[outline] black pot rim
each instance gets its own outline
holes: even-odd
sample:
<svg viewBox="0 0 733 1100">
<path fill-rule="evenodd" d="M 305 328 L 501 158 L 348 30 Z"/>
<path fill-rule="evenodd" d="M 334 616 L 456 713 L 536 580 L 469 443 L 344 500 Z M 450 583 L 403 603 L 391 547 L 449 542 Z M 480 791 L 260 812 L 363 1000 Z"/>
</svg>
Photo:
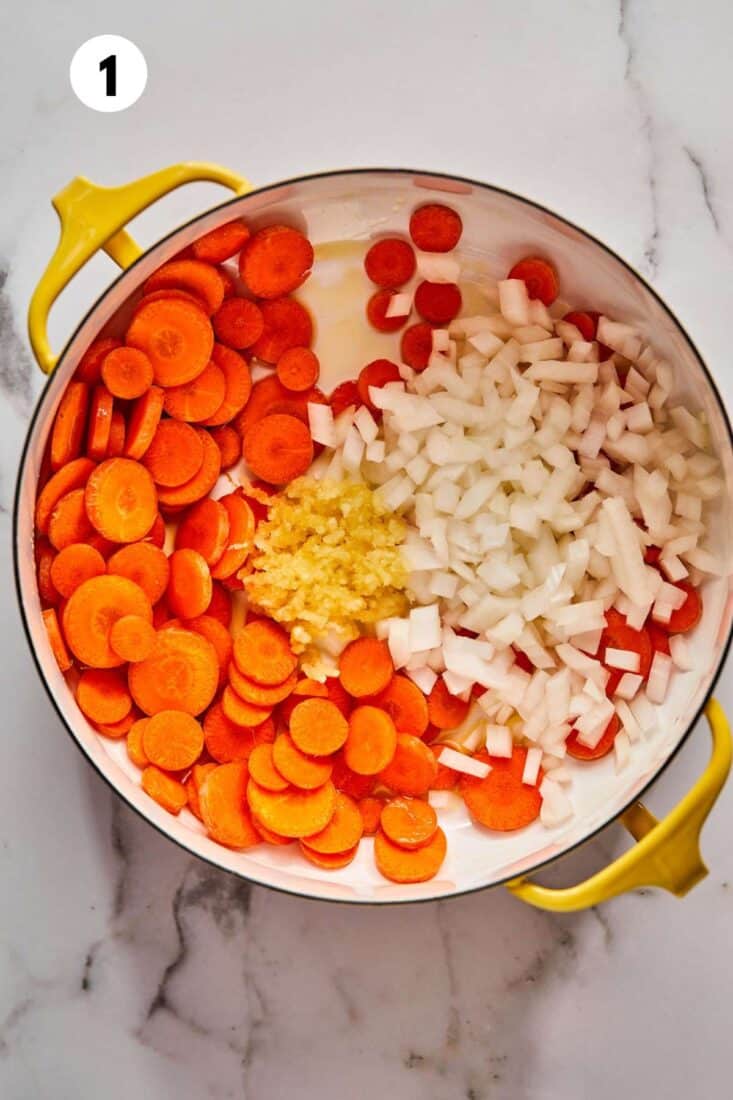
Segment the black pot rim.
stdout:
<svg viewBox="0 0 733 1100">
<path fill-rule="evenodd" d="M 733 429 L 724 403 L 712 376 L 696 345 L 677 316 L 643 276 L 626 260 L 593 234 L 547 206 L 511 190 L 463 176 L 429 170 L 388 167 L 336 169 L 289 178 L 257 188 L 214 205 L 175 227 L 143 252 L 129 267 L 120 272 L 91 305 L 69 337 L 37 400 L 28 428 L 21 454 L 13 507 L 13 564 L 15 588 L 24 631 L 38 673 L 54 710 L 77 748 L 100 777 L 123 802 L 153 829 L 184 851 L 223 872 L 278 893 L 309 900 L 336 904 L 377 908 L 445 901 L 495 888 L 536 873 L 566 857 L 591 840 L 619 818 L 649 790 L 676 757 L 689 738 L 716 686 L 733 640 L 733 623 L 730 628 L 704 698 L 682 737 L 647 782 L 624 807 L 560 853 L 534 864 L 519 875 L 514 874 L 490 883 L 420 898 L 374 900 L 370 899 L 331 898 L 264 882 L 223 865 L 214 858 L 195 852 L 182 840 L 172 835 L 155 823 L 126 797 L 90 756 L 63 715 L 44 673 L 34 647 L 22 593 L 19 564 L 18 527 L 21 491 L 25 467 L 44 397 L 54 382 L 55 373 L 80 330 L 93 315 L 101 303 L 119 282 L 155 249 L 214 211 L 223 210 L 256 195 L 261 195 L 285 186 L 339 177 L 358 177 L 376 174 L 453 181 L 509 198 L 550 216 L 586 238 L 613 258 L 638 280 L 675 324 L 696 357 L 719 407 L 728 435 L 729 444 L 733 449 Z"/>
</svg>

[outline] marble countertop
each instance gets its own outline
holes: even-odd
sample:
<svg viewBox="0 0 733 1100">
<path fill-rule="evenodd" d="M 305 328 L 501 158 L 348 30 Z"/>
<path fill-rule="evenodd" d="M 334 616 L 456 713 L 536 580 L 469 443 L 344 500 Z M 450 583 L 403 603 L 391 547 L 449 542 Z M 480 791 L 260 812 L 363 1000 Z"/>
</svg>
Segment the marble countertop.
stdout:
<svg viewBox="0 0 733 1100">
<path fill-rule="evenodd" d="M 559 918 L 523 907 L 501 889 L 451 901 L 386 910 L 326 905 L 276 895 L 216 872 L 179 851 L 131 814 L 93 773 L 63 731 L 40 687 L 20 627 L 11 577 L 11 502 L 19 451 L 40 382 L 24 336 L 27 300 L 57 238 L 49 197 L 78 172 L 111 185 L 185 158 L 219 161 L 263 182 L 331 166 L 390 164 L 453 170 L 533 196 L 588 228 L 643 270 L 688 326 L 733 408 L 729 326 L 733 246 L 733 158 L 725 113 L 731 97 L 732 8 L 714 0 L 691 9 L 679 0 L 578 0 L 567 4 L 360 0 L 198 6 L 129 0 L 107 27 L 90 0 L 11 6 L 1 12 L 0 127 L 0 517 L 5 584 L 0 599 L 4 758 L 0 805 L 0 1095 L 6 1100 L 164 1100 L 388 1097 L 392 1100 L 563 1100 L 581 1098 L 720 1096 L 729 1079 L 731 955 L 733 786 L 725 791 L 703 835 L 710 876 L 684 902 L 650 891 L 621 898 L 600 910 Z M 109 29 L 134 39 L 147 56 L 150 82 L 139 104 L 119 115 L 94 114 L 75 99 L 66 79 L 69 60 L 82 40 Z M 705 761 L 709 740 L 701 727 L 651 793 L 650 806 L 661 812 L 690 785 Z M 51 331 L 56 344 L 113 273 L 110 263 L 98 258 L 61 300 Z M 140 218 L 135 230 L 144 242 L 219 196 L 203 184 L 179 193 Z M 615 826 L 553 873 L 565 883 L 600 865 L 624 843 Z M 733 710 L 733 672 L 729 664 L 718 693 Z"/>
</svg>

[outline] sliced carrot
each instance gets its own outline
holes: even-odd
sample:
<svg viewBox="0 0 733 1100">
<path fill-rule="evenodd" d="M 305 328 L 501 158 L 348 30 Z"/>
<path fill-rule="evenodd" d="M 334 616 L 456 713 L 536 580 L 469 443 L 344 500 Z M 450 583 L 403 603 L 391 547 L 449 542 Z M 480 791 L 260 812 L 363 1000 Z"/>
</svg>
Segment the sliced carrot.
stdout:
<svg viewBox="0 0 733 1100">
<path fill-rule="evenodd" d="M 219 264 L 232 257 L 239 252 L 250 236 L 250 232 L 248 228 L 242 221 L 236 220 L 217 227 L 210 231 L 193 243 L 192 250 L 194 257 L 199 260 L 212 264 Z"/>
<path fill-rule="evenodd" d="M 113 396 L 125 400 L 138 398 L 152 385 L 154 375 L 152 363 L 144 351 L 131 347 L 120 347 L 110 351 L 105 357 L 102 366 L 102 378 L 107 388 Z"/>
<path fill-rule="evenodd" d="M 307 790 L 316 789 L 331 778 L 332 764 L 328 758 L 312 756 L 301 751 L 288 733 L 280 733 L 272 745 L 273 763 L 282 776 L 295 787 Z"/>
<path fill-rule="evenodd" d="M 228 629 L 220 622 L 207 613 L 186 620 L 185 626 L 199 634 L 211 642 L 217 654 L 220 672 L 220 686 L 223 686 L 226 681 L 227 670 L 231 662 L 232 642 Z"/>
<path fill-rule="evenodd" d="M 225 471 L 233 467 L 239 462 L 242 452 L 241 438 L 234 428 L 226 425 L 212 429 L 210 434 L 220 451 L 221 457 L 221 470 Z"/>
<path fill-rule="evenodd" d="M 219 502 L 227 514 L 229 531 L 226 549 L 211 568 L 212 577 L 220 580 L 225 579 L 238 571 L 246 560 L 254 544 L 255 522 L 251 508 L 240 492 L 236 491 L 220 498 Z"/>
<path fill-rule="evenodd" d="M 117 722 L 103 723 L 94 723 L 94 727 L 97 732 L 110 739 L 119 739 L 126 737 L 132 727 L 139 717 L 139 712 L 133 707 L 125 717 Z"/>
<path fill-rule="evenodd" d="M 52 475 L 39 494 L 36 502 L 35 521 L 36 529 L 42 533 L 47 533 L 49 521 L 54 508 L 60 499 L 68 493 L 85 485 L 89 475 L 95 467 L 94 461 L 86 457 L 80 457 L 69 462 Z"/>
<path fill-rule="evenodd" d="M 260 725 L 271 715 L 271 708 L 262 708 L 247 702 L 237 695 L 230 685 L 225 687 L 221 697 L 221 703 L 223 711 L 230 720 L 239 726 L 252 727 Z"/>
<path fill-rule="evenodd" d="M 246 406 L 233 422 L 235 427 L 244 438 L 251 428 L 267 415 L 278 413 L 285 413 L 301 420 L 304 424 L 308 424 L 308 403 L 327 404 L 327 399 L 317 387 L 301 393 L 296 393 L 286 390 L 275 374 L 260 379 L 253 387 L 250 398 Z"/>
<path fill-rule="evenodd" d="M 658 624 L 648 619 L 645 629 L 649 637 L 654 652 L 661 652 L 667 655 L 670 655 L 669 637 L 668 633 Z M 607 694 L 611 694 L 607 681 L 606 690 Z M 608 671 L 612 673 L 613 669 Z"/>
<path fill-rule="evenodd" d="M 352 862 L 356 855 L 358 850 L 358 844 L 352 848 L 345 852 L 330 854 L 326 854 L 318 852 L 310 848 L 302 841 L 299 842 L 300 850 L 305 859 L 319 868 L 327 870 L 336 870 L 341 869 L 347 866 Z"/>
<path fill-rule="evenodd" d="M 123 547 L 114 553 L 107 562 L 107 569 L 109 574 L 126 578 L 142 589 L 151 604 L 157 604 L 166 590 L 169 577 L 169 565 L 167 556 L 161 549 L 148 542 L 137 542 Z"/>
<path fill-rule="evenodd" d="M 87 437 L 87 453 L 89 457 L 96 461 L 103 459 L 107 453 L 111 428 L 111 422 L 114 398 L 105 385 L 98 385 L 93 389 L 89 411 L 89 421 Z"/>
<path fill-rule="evenodd" d="M 394 665 L 386 642 L 373 638 L 362 637 L 348 644 L 341 654 L 339 661 L 339 672 L 342 685 L 349 694 L 357 698 L 375 695 L 386 689 L 394 674 Z"/>
<path fill-rule="evenodd" d="M 234 296 L 237 289 L 237 284 L 234 276 L 231 270 L 225 266 L 219 264 L 217 271 L 222 281 L 224 288 L 224 300 Z"/>
<path fill-rule="evenodd" d="M 603 632 L 598 652 L 599 659 L 605 663 L 607 647 L 628 650 L 639 655 L 639 674 L 646 679 L 651 667 L 653 652 L 651 641 L 645 629 L 638 631 L 628 626 L 625 617 L 612 607 L 605 612 L 606 626 Z"/>
<path fill-rule="evenodd" d="M 682 581 L 675 585 L 686 594 L 686 599 L 682 606 L 673 612 L 666 626 L 667 632 L 672 634 L 686 632 L 694 628 L 699 622 L 702 616 L 702 600 L 698 592 L 687 582 Z"/>
<path fill-rule="evenodd" d="M 146 468 L 136 461 L 126 458 L 115 458 L 103 461 L 90 476 L 85 489 L 85 505 L 88 517 L 96 530 L 106 538 L 114 542 L 130 543 L 143 538 L 150 530 L 158 513 L 156 492 L 152 477 Z"/>
<path fill-rule="evenodd" d="M 395 844 L 381 830 L 376 834 L 374 844 L 375 863 L 380 873 L 386 878 L 394 882 L 403 884 L 424 882 L 436 875 L 443 863 L 447 849 L 447 842 L 443 830 L 438 826 L 433 836 L 425 845 L 415 850 L 406 849 Z"/>
<path fill-rule="evenodd" d="M 426 794 L 437 777 L 437 762 L 430 748 L 419 738 L 407 733 L 398 733 L 396 740 L 396 745 L 392 758 L 386 767 L 380 771 L 380 779 L 382 783 L 396 793 L 415 797 Z"/>
<path fill-rule="evenodd" d="M 37 539 L 34 548 L 34 555 L 37 573 L 38 592 L 42 603 L 53 606 L 58 605 L 62 597 L 56 588 L 51 578 L 51 571 L 56 554 L 46 539 Z"/>
<path fill-rule="evenodd" d="M 398 732 L 408 732 L 421 738 L 427 729 L 429 720 L 427 700 L 422 692 L 407 676 L 395 675 L 385 689 L 374 700 L 375 704 L 386 710 L 392 718 Z"/>
<path fill-rule="evenodd" d="M 311 698 L 305 699 L 295 707 L 290 717 L 289 729 L 294 742 L 302 752 L 316 756 L 324 756 L 335 752 L 345 745 L 349 732 L 349 724 L 337 707 L 328 699 Z"/>
<path fill-rule="evenodd" d="M 349 732 L 344 748 L 344 759 L 349 768 L 358 774 L 367 775 L 375 775 L 383 772 L 393 758 L 396 749 L 398 736 L 391 718 L 385 711 L 370 705 L 356 707 L 349 718 Z"/>
<path fill-rule="evenodd" d="M 107 449 L 105 457 L 110 458 L 118 457 L 124 454 L 126 435 L 126 422 L 124 414 L 119 410 L 113 409 L 110 422 L 110 428 Z"/>
<path fill-rule="evenodd" d="M 152 362 L 155 384 L 164 387 L 186 384 L 202 372 L 210 360 L 214 343 L 213 330 L 209 320 L 199 307 L 178 299 L 168 298 L 142 304 L 132 319 L 126 334 L 126 343 L 144 352 Z"/>
<path fill-rule="evenodd" d="M 250 848 L 261 841 L 253 823 L 246 801 L 246 794 L 248 787 L 248 768 L 245 762 L 233 762 L 218 766 L 207 775 L 199 789 L 199 803 L 204 824 L 210 836 L 220 843 L 235 849 Z"/>
<path fill-rule="evenodd" d="M 201 786 L 205 780 L 217 766 L 215 762 L 200 764 L 195 764 L 192 769 L 190 774 L 184 782 L 187 796 L 188 808 L 198 819 L 203 821 L 200 804 L 199 793 Z"/>
<path fill-rule="evenodd" d="M 149 719 L 145 718 L 141 718 L 134 722 L 126 736 L 126 747 L 129 759 L 140 769 L 144 769 L 150 763 L 144 752 L 142 739 L 144 730 Z"/>
<path fill-rule="evenodd" d="M 437 765 L 437 771 L 436 776 L 431 784 L 431 790 L 451 790 L 457 785 L 459 776 L 455 770 L 448 767 L 440 762 L 439 757 L 445 746 L 441 744 L 433 744 L 429 746 L 436 759 Z"/>
<path fill-rule="evenodd" d="M 250 727 L 239 726 L 228 718 L 224 712 L 220 703 L 215 703 L 207 712 L 203 721 L 206 749 L 213 758 L 222 764 L 238 760 L 247 760 L 257 745 L 274 741 L 275 735 L 274 725 L 269 718 L 258 726 Z"/>
<path fill-rule="evenodd" d="M 275 846 L 285 846 L 293 843 L 292 838 L 284 837 L 267 829 L 264 825 L 253 816 L 253 821 L 256 829 L 265 843 Z"/>
<path fill-rule="evenodd" d="M 88 542 L 92 537 L 94 530 L 88 516 L 85 504 L 85 489 L 75 489 L 64 496 L 59 500 L 52 511 L 48 526 L 48 536 L 52 545 L 59 551 L 75 543 Z"/>
<path fill-rule="evenodd" d="M 366 796 L 358 801 L 357 805 L 362 818 L 363 831 L 363 835 L 368 836 L 374 836 L 379 828 L 382 810 L 386 804 L 385 799 L 372 796 Z"/>
<path fill-rule="evenodd" d="M 563 320 L 579 329 L 584 340 L 588 342 L 595 340 L 597 329 L 597 322 L 589 313 L 582 311 L 571 311 L 564 315 Z"/>
<path fill-rule="evenodd" d="M 366 307 L 366 316 L 369 323 L 376 330 L 383 333 L 392 333 L 400 330 L 407 322 L 409 314 L 405 313 L 392 316 L 387 316 L 387 311 L 393 296 L 393 290 L 383 289 L 377 291 L 368 299 Z"/>
<path fill-rule="evenodd" d="M 523 280 L 527 287 L 527 292 L 530 298 L 540 300 L 547 306 L 551 305 L 557 297 L 559 290 L 557 274 L 552 265 L 545 260 L 535 257 L 528 257 L 516 263 L 509 272 L 508 278 Z"/>
<path fill-rule="evenodd" d="M 176 531 L 175 542 L 176 549 L 190 549 L 198 552 L 210 566 L 215 564 L 222 556 L 229 540 L 230 526 L 228 511 L 221 502 L 208 497 L 193 505 L 185 514 Z"/>
<path fill-rule="evenodd" d="M 70 597 L 63 613 L 62 625 L 68 646 L 81 663 L 96 668 L 113 668 L 124 663 L 111 648 L 109 638 L 112 627 L 119 617 L 130 614 L 139 615 L 148 621 L 152 621 L 152 610 L 145 594 L 136 584 L 124 577 L 105 575 L 91 578 L 80 585 Z"/>
<path fill-rule="evenodd" d="M 169 416 L 179 421 L 200 422 L 209 418 L 219 409 L 225 397 L 226 385 L 224 371 L 211 361 L 194 379 L 182 385 L 169 387 L 165 392 L 164 407 Z"/>
<path fill-rule="evenodd" d="M 223 283 L 216 268 L 209 264 L 196 260 L 175 260 L 161 266 L 144 284 L 144 293 L 161 289 L 182 288 L 192 293 L 203 302 L 208 313 L 213 314 L 222 304 L 224 292 Z"/>
<path fill-rule="evenodd" d="M 295 670 L 282 684 L 271 686 L 265 686 L 258 684 L 241 673 L 233 661 L 228 672 L 230 682 L 234 690 L 244 701 L 263 708 L 273 707 L 288 697 L 296 686 L 297 680 L 297 674 Z"/>
<path fill-rule="evenodd" d="M 615 713 L 609 722 L 600 739 L 594 748 L 590 748 L 579 741 L 577 731 L 572 729 L 565 742 L 568 755 L 579 760 L 595 760 L 603 757 L 612 751 L 616 737 L 620 729 L 620 720 Z"/>
<path fill-rule="evenodd" d="M 319 832 L 302 838 L 302 843 L 312 851 L 328 855 L 346 851 L 358 845 L 363 833 L 363 820 L 356 802 L 344 793 L 337 793 L 333 815 L 327 825 Z"/>
<path fill-rule="evenodd" d="M 50 448 L 51 469 L 56 471 L 69 462 L 79 457 L 84 437 L 89 401 L 89 388 L 84 382 L 71 382 L 64 392 L 57 410 L 51 435 Z"/>
<path fill-rule="evenodd" d="M 462 295 L 457 285 L 452 283 L 438 283 L 423 281 L 418 286 L 415 293 L 414 302 L 415 307 L 424 320 L 433 324 L 444 325 L 448 323 L 456 317 L 460 311 L 462 304 Z"/>
<path fill-rule="evenodd" d="M 207 709 L 218 688 L 219 668 L 215 649 L 209 641 L 193 631 L 172 627 L 158 632 L 153 653 L 143 661 L 130 666 L 128 674 L 130 689 L 134 700 L 145 714 L 152 715 L 166 709 L 178 709 L 195 716 Z"/>
<path fill-rule="evenodd" d="M 512 831 L 528 825 L 538 817 L 542 801 L 539 791 L 539 784 L 532 786 L 523 783 L 522 778 L 527 752 L 526 748 L 515 746 L 511 758 L 490 757 L 486 752 L 477 753 L 475 758 L 488 763 L 492 769 L 484 779 L 462 775 L 459 782 L 461 793 L 471 816 L 482 825 L 495 831 Z"/>
<path fill-rule="evenodd" d="M 84 543 L 72 543 L 60 551 L 52 562 L 50 569 L 50 577 L 56 591 L 64 598 L 69 598 L 79 585 L 92 577 L 106 573 L 106 564 L 101 554 L 93 547 Z"/>
<path fill-rule="evenodd" d="M 204 448 L 200 437 L 191 425 L 178 420 L 166 419 L 160 421 L 142 460 L 156 484 L 166 487 L 180 486 L 194 477 L 201 468 L 203 462 Z"/>
<path fill-rule="evenodd" d="M 167 771 L 182 771 L 193 765 L 200 756 L 204 743 L 203 731 L 199 722 L 192 716 L 179 710 L 162 710 L 150 718 L 145 727 L 143 734 L 143 751 L 151 763 Z"/>
<path fill-rule="evenodd" d="M 179 620 L 172 617 L 169 609 L 164 599 L 160 599 L 153 608 L 153 625 L 157 631 L 162 629 L 169 624 L 179 625 Z"/>
<path fill-rule="evenodd" d="M 211 616 L 228 628 L 231 622 L 232 614 L 232 603 L 230 594 L 222 585 L 214 581 L 212 587 L 212 597 L 210 605 L 207 611 L 207 615 Z"/>
<path fill-rule="evenodd" d="M 400 352 L 402 361 L 415 370 L 421 373 L 427 366 L 432 353 L 433 335 L 433 326 L 423 321 L 412 325 L 403 332 Z"/>
<path fill-rule="evenodd" d="M 278 360 L 276 370 L 277 376 L 285 388 L 290 391 L 299 392 L 308 390 L 315 385 L 318 379 L 320 367 L 318 356 L 308 347 L 294 347 L 287 350 Z"/>
<path fill-rule="evenodd" d="M 187 798 L 185 788 L 181 782 L 152 765 L 148 765 L 143 771 L 141 779 L 142 789 L 165 809 L 172 814 L 177 816 L 186 804 Z"/>
<path fill-rule="evenodd" d="M 206 304 L 201 297 L 180 288 L 172 288 L 162 289 L 148 292 L 142 296 L 133 308 L 133 316 L 138 312 L 141 307 L 154 301 L 175 299 L 189 303 L 197 308 L 208 318 L 208 312 Z"/>
<path fill-rule="evenodd" d="M 328 691 L 325 684 L 320 683 L 309 678 L 302 678 L 297 681 L 290 695 L 280 704 L 278 713 L 282 722 L 288 725 L 294 708 L 305 698 L 328 698 Z"/>
<path fill-rule="evenodd" d="M 443 204 L 432 203 L 419 206 L 410 216 L 409 229 L 410 235 L 416 247 L 423 251 L 432 252 L 447 252 L 455 248 L 461 236 L 463 227 L 461 219 L 457 212 Z"/>
<path fill-rule="evenodd" d="M 297 838 L 309 836 L 325 828 L 335 812 L 336 792 L 331 781 L 312 791 L 304 791 L 291 788 L 282 792 L 267 791 L 251 779 L 247 786 L 247 800 L 252 814 L 268 829 L 282 836 Z"/>
<path fill-rule="evenodd" d="M 42 611 L 42 616 L 47 633 L 52 652 L 61 671 L 65 672 L 72 667 L 72 660 L 70 656 L 60 628 L 56 612 L 52 607 Z"/>
<path fill-rule="evenodd" d="M 105 356 L 112 350 L 120 346 L 119 340 L 112 338 L 102 338 L 92 343 L 82 357 L 74 374 L 74 381 L 81 382 L 93 385 L 99 382 L 101 378 L 101 369 Z"/>
<path fill-rule="evenodd" d="M 208 495 L 215 485 L 220 473 L 221 465 L 221 456 L 218 448 L 207 431 L 200 428 L 195 428 L 203 447 L 203 461 L 197 473 L 191 478 L 180 486 L 166 487 L 160 487 L 158 491 L 158 500 L 161 505 L 169 507 L 183 507 L 193 503 Z"/>
<path fill-rule="evenodd" d="M 286 632 L 276 624 L 265 620 L 248 623 L 234 638 L 233 657 L 241 673 L 258 683 L 267 686 L 283 683 L 297 667 L 297 658 L 293 652 Z"/>
<path fill-rule="evenodd" d="M 102 668 L 90 668 L 82 671 L 76 689 L 76 700 L 82 712 L 92 721 L 105 724 L 118 722 L 126 716 L 133 707 L 125 676 L 116 669 Z"/>
<path fill-rule="evenodd" d="M 368 407 L 372 412 L 376 411 L 376 407 L 371 400 L 369 388 L 381 388 L 388 383 L 401 381 L 398 365 L 387 359 L 378 359 L 370 362 L 362 369 L 358 377 L 357 384 L 359 393 L 362 403 Z"/>
<path fill-rule="evenodd" d="M 398 238 L 385 238 L 374 243 L 365 254 L 364 267 L 368 278 L 378 286 L 390 289 L 401 287 L 412 278 L 416 269 L 416 258 L 412 247 L 408 242 Z"/>
<path fill-rule="evenodd" d="M 356 381 L 348 380 L 338 385 L 330 395 L 329 402 L 334 417 L 338 416 L 349 407 L 359 408 L 363 403 Z"/>
<path fill-rule="evenodd" d="M 385 805 L 381 815 L 381 826 L 386 836 L 395 844 L 402 848 L 411 849 L 419 848 L 431 840 L 439 826 L 436 812 L 429 803 L 421 799 L 403 796 L 391 800 Z"/>
<path fill-rule="evenodd" d="M 156 631 L 152 623 L 139 616 L 133 615 L 126 615 L 117 620 L 110 631 L 110 646 L 119 657 L 128 662 L 135 662 L 145 659 L 152 653 L 155 643 Z"/>
<path fill-rule="evenodd" d="M 212 318 L 212 323 L 216 339 L 231 348 L 240 350 L 251 347 L 260 339 L 264 330 L 264 319 L 260 307 L 253 301 L 239 297 L 233 297 L 226 300 Z"/>
<path fill-rule="evenodd" d="M 288 349 L 299 346 L 310 346 L 313 334 L 313 326 L 311 317 L 306 308 L 295 299 L 284 297 L 262 303 L 261 308 L 264 326 L 262 334 L 251 349 L 253 355 L 264 362 L 275 364 Z"/>
<path fill-rule="evenodd" d="M 209 417 L 200 423 L 204 426 L 210 427 L 224 425 L 238 415 L 248 402 L 252 389 L 252 383 L 248 365 L 245 359 L 235 351 L 221 344 L 215 344 L 212 353 L 212 360 L 223 372 L 225 380 L 225 395 L 219 408 Z"/>
<path fill-rule="evenodd" d="M 289 782 L 281 773 L 276 766 L 274 760 L 272 743 L 262 743 L 253 748 L 248 760 L 249 772 L 252 779 L 262 787 L 270 791 L 284 791 L 289 787 Z"/>
<path fill-rule="evenodd" d="M 211 600 L 212 590 L 212 580 L 208 564 L 202 555 L 195 550 L 186 548 L 174 550 L 169 559 L 170 573 L 167 591 L 167 601 L 172 613 L 186 619 L 191 619 L 205 613 Z"/>
<path fill-rule="evenodd" d="M 337 676 L 327 676 L 325 684 L 328 699 L 335 705 L 346 718 L 350 716 L 354 703 Z"/>
<path fill-rule="evenodd" d="M 268 299 L 276 299 L 297 289 L 309 275 L 314 257 L 312 245 L 302 233 L 288 226 L 276 225 L 260 230 L 249 238 L 241 252 L 239 262 L 240 275 L 250 292 L 257 297 Z"/>
<path fill-rule="evenodd" d="M 157 430 L 163 410 L 164 402 L 164 390 L 157 386 L 153 386 L 134 403 L 126 431 L 124 452 L 127 457 L 137 460 L 142 458 L 151 444 Z"/>
<path fill-rule="evenodd" d="M 428 697 L 428 709 L 430 722 L 440 730 L 449 730 L 457 728 L 465 720 L 471 704 L 451 694 L 448 690 L 442 678 L 438 678 Z"/>
<path fill-rule="evenodd" d="M 355 772 L 347 765 L 343 749 L 333 757 L 332 781 L 336 788 L 356 800 L 368 797 L 375 788 L 377 780 L 376 775 L 362 775 Z"/>
</svg>

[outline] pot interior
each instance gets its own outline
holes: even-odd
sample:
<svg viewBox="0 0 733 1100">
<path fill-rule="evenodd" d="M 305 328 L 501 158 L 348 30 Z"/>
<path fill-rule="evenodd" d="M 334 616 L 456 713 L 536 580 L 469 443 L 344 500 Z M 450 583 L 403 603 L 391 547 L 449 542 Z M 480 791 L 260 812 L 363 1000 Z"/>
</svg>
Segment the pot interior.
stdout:
<svg viewBox="0 0 733 1100">
<path fill-rule="evenodd" d="M 398 886 L 385 882 L 374 868 L 370 841 L 362 844 L 356 860 L 342 871 L 325 873 L 303 861 L 296 848 L 263 846 L 244 852 L 231 851 L 207 839 L 199 821 L 185 809 L 176 819 L 148 798 L 139 787 L 139 772 L 128 759 L 124 745 L 99 736 L 81 714 L 50 650 L 40 613 L 32 556 L 32 521 L 36 482 L 53 416 L 64 387 L 88 344 L 101 333 L 123 331 L 132 298 L 150 273 L 207 230 L 241 215 L 253 225 L 286 222 L 303 228 L 317 247 L 315 271 L 299 296 L 318 313 L 315 349 L 321 358 L 325 391 L 378 355 L 399 359 L 398 338 L 370 333 L 362 315 L 369 285 L 362 270 L 363 242 L 388 231 L 404 234 L 411 209 L 422 202 L 444 199 L 457 209 L 464 221 L 464 244 L 458 250 L 467 282 L 463 296 L 472 295 L 481 309 L 481 276 L 501 277 L 520 256 L 544 253 L 557 266 L 563 297 L 576 308 L 593 308 L 635 325 L 674 367 L 678 398 L 690 409 L 704 411 L 727 484 L 714 516 L 712 545 L 722 561 L 730 561 L 733 544 L 733 455 L 729 428 L 719 398 L 694 347 L 667 308 L 624 263 L 593 239 L 549 212 L 515 196 L 464 180 L 396 171 L 365 171 L 329 174 L 276 185 L 229 202 L 184 225 L 146 253 L 108 289 L 79 326 L 43 394 L 29 436 L 20 477 L 16 523 L 16 557 L 23 611 L 38 665 L 61 716 L 90 760 L 120 794 L 163 832 L 193 852 L 230 871 L 274 887 L 315 897 L 361 902 L 395 902 L 458 893 L 497 883 L 561 855 L 618 815 L 658 773 L 688 731 L 708 695 L 730 636 L 733 603 L 729 578 L 709 582 L 705 588 L 703 620 L 690 639 L 695 665 L 693 672 L 675 674 L 667 700 L 659 710 L 658 731 L 633 746 L 631 763 L 617 776 L 613 756 L 590 765 L 569 761 L 574 771 L 572 797 L 577 812 L 567 824 L 549 831 L 539 822 L 515 834 L 498 835 L 472 825 L 458 797 L 448 795 L 440 812 L 448 837 L 448 855 L 438 878 L 420 886 Z"/>
</svg>

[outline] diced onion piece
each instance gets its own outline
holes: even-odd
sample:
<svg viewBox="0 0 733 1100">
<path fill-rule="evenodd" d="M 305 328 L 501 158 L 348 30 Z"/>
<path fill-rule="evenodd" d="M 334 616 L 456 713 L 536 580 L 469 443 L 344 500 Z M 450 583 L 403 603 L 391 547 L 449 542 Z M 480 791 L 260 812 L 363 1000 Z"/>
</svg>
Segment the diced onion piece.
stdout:
<svg viewBox="0 0 733 1100">
<path fill-rule="evenodd" d="M 653 703 L 661 704 L 666 696 L 672 669 L 672 657 L 657 650 L 653 658 L 646 686 L 646 693 L 649 700 Z"/>
<path fill-rule="evenodd" d="M 389 621 L 389 628 L 387 638 L 388 646 L 395 668 L 400 668 L 407 664 L 412 654 L 410 646 L 410 639 L 409 620 L 394 618 Z"/>
<path fill-rule="evenodd" d="M 414 669 L 407 669 L 406 674 L 425 695 L 429 695 L 433 688 L 438 677 L 436 672 L 427 666 Z"/>
<path fill-rule="evenodd" d="M 460 263 L 449 255 L 431 253 L 417 252 L 417 271 L 422 279 L 434 283 L 457 283 L 460 275 Z M 461 318 L 465 321 L 469 319 Z"/>
<path fill-rule="evenodd" d="M 443 747 L 437 761 L 450 769 L 481 779 L 485 778 L 492 769 L 489 764 L 457 751 L 449 747 Z"/>
<path fill-rule="evenodd" d="M 330 406 L 325 404 L 308 403 L 307 410 L 310 432 L 314 441 L 330 448 L 336 447 L 337 443 L 333 414 Z"/>
<path fill-rule="evenodd" d="M 616 697 L 625 700 L 630 700 L 634 698 L 639 690 L 643 682 L 643 677 L 635 673 L 627 672 L 620 679 L 614 693 Z"/>
<path fill-rule="evenodd" d="M 409 613 L 409 644 L 411 653 L 418 653 L 433 649 L 441 645 L 442 641 L 440 613 L 439 605 L 435 603 L 424 607 L 414 608 Z"/>
<path fill-rule="evenodd" d="M 631 651 L 607 647 L 605 654 L 605 664 L 613 668 L 633 673 L 638 673 L 640 665 L 640 657 L 638 653 Z"/>
<path fill-rule="evenodd" d="M 669 640 L 670 656 L 675 667 L 682 671 L 689 671 L 694 667 L 694 663 L 690 654 L 687 639 L 682 635 L 678 634 L 670 636 Z"/>
<path fill-rule="evenodd" d="M 506 320 L 512 325 L 517 327 L 529 325 L 530 320 L 529 298 L 525 280 L 507 279 L 498 282 L 499 302 L 500 310 Z"/>
<path fill-rule="evenodd" d="M 614 750 L 616 770 L 617 773 L 627 766 L 630 760 L 631 752 L 631 743 L 628 734 L 621 729 L 616 735 L 614 739 Z"/>
<path fill-rule="evenodd" d="M 385 311 L 386 318 L 405 317 L 409 315 L 412 307 L 412 293 L 399 292 L 391 295 Z"/>
<path fill-rule="evenodd" d="M 488 724 L 486 728 L 486 751 L 492 756 L 504 758 L 509 758 L 512 756 L 513 746 L 512 733 L 508 726 L 500 725 Z"/>
<path fill-rule="evenodd" d="M 571 801 L 559 783 L 546 775 L 540 786 L 540 793 L 542 797 L 542 803 L 540 809 L 540 819 L 546 827 L 551 828 L 562 824 L 573 815 L 573 807 Z"/>
<path fill-rule="evenodd" d="M 541 748 L 537 747 L 532 747 L 528 749 L 522 776 L 522 783 L 532 786 L 536 785 L 542 760 L 543 753 Z"/>
</svg>

